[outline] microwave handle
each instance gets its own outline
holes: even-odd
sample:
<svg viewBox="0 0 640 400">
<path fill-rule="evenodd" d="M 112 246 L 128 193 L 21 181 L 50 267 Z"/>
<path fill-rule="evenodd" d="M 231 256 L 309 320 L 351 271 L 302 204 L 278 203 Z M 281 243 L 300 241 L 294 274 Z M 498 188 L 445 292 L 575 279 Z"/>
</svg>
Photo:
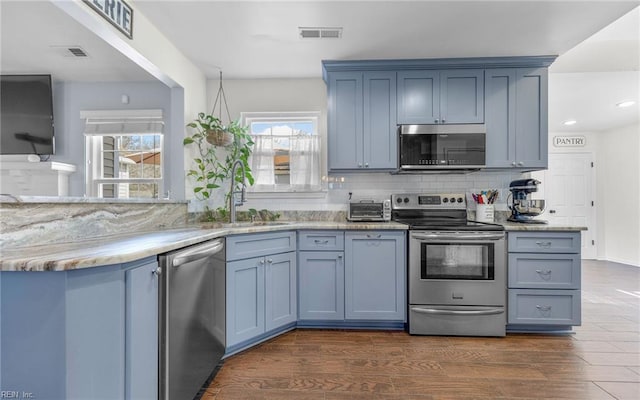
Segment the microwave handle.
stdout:
<svg viewBox="0 0 640 400">
<path fill-rule="evenodd" d="M 493 233 L 477 233 L 468 235 L 462 234 L 435 233 L 434 233 L 429 233 L 425 234 L 412 234 L 411 237 L 421 241 L 436 240 L 499 240 L 504 239 L 504 233 L 497 234 Z"/>
</svg>

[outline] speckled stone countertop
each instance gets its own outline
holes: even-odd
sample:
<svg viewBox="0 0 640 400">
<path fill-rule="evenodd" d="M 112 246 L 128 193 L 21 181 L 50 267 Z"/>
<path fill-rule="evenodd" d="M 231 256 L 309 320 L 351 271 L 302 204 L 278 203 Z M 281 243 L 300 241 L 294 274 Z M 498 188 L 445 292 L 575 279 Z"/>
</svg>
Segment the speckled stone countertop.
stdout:
<svg viewBox="0 0 640 400">
<path fill-rule="evenodd" d="M 3 248 L 0 254 L 0 271 L 62 271 L 128 262 L 163 253 L 219 237 L 238 234 L 292 230 L 314 229 L 361 230 L 407 230 L 407 225 L 391 222 L 380 223 L 330 222 L 283 222 L 269 223 L 203 224 L 189 228 L 162 230 L 153 232 L 115 235 L 96 238 L 90 240 L 62 243 Z"/>
<path fill-rule="evenodd" d="M 500 224 L 503 225 L 506 231 L 568 231 L 583 231 L 587 230 L 587 227 L 579 226 L 569 226 L 549 224 L 539 224 L 504 222 Z"/>
</svg>

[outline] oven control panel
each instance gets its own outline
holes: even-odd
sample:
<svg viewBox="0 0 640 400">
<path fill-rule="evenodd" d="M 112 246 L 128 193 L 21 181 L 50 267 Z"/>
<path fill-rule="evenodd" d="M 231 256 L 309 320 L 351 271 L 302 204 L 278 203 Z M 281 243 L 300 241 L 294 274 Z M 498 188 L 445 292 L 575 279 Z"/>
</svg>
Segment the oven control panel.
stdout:
<svg viewBox="0 0 640 400">
<path fill-rule="evenodd" d="M 392 194 L 392 209 L 466 209 L 466 199 L 464 193 L 425 194 L 417 193 L 406 193 L 402 194 Z"/>
</svg>

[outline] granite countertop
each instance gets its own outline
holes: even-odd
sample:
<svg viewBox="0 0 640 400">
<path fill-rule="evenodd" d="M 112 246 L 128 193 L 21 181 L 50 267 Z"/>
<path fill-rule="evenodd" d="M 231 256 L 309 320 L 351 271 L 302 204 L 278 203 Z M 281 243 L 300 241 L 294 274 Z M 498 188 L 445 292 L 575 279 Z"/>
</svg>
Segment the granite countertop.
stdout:
<svg viewBox="0 0 640 400">
<path fill-rule="evenodd" d="M 0 271 L 60 271 L 86 268 L 127 262 L 167 252 L 212 239 L 237 234 L 308 229 L 369 230 L 407 230 L 407 225 L 393 222 L 368 223 L 348 222 L 278 222 L 269 223 L 203 224 L 182 229 L 174 229 L 151 232 L 115 235 L 74 242 L 38 245 L 0 249 Z"/>
<path fill-rule="evenodd" d="M 572 231 L 583 231 L 587 230 L 587 227 L 581 226 L 570 226 L 550 224 L 538 224 L 522 223 L 506 222 L 502 222 L 501 225 L 503 225 L 506 231 Z"/>
</svg>

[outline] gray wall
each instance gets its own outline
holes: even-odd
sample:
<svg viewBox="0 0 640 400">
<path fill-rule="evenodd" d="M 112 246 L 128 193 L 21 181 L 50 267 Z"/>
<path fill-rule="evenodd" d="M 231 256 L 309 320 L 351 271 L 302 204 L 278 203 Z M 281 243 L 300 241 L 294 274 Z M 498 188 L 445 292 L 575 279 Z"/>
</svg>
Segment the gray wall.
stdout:
<svg viewBox="0 0 640 400">
<path fill-rule="evenodd" d="M 183 91 L 171 89 L 159 82 L 119 82 L 117 83 L 55 83 L 54 88 L 54 117 L 56 144 L 56 154 L 52 157 L 52 161 L 74 164 L 78 170 L 70 177 L 70 196 L 83 196 L 85 192 L 85 163 L 84 122 L 80 117 L 80 112 L 84 110 L 116 110 L 159 109 L 163 110 L 165 125 L 165 192 L 170 189 L 174 198 L 183 198 L 184 190 L 183 156 L 182 141 L 184 134 L 182 115 L 173 108 L 183 104 Z M 123 104 L 121 100 L 124 94 L 129 95 L 129 104 Z"/>
</svg>

